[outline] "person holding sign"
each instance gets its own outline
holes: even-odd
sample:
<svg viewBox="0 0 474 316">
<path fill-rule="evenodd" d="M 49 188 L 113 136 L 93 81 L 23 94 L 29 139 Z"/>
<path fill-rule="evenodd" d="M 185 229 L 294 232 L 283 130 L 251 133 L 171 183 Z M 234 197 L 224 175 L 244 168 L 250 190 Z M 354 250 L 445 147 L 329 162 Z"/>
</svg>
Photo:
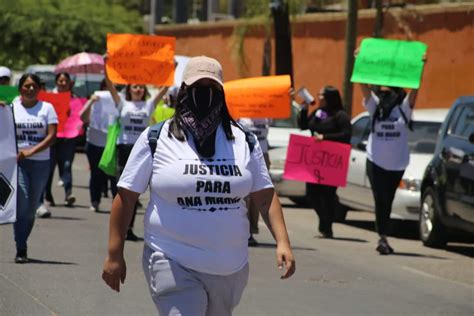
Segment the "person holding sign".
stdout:
<svg viewBox="0 0 474 316">
<path fill-rule="evenodd" d="M 371 115 L 372 121 L 371 131 L 368 138 L 366 171 L 370 182 L 375 203 L 376 228 L 379 235 L 379 239 L 376 249 L 381 255 L 392 254 L 394 250 L 387 241 L 387 234 L 392 206 L 396 190 L 401 180 L 409 161 L 408 131 L 411 127 L 411 117 L 415 105 L 418 89 L 413 89 L 407 94 L 403 88 L 378 86 L 374 93 L 367 84 L 361 83 L 360 85 L 363 96 L 363 105 Z M 425 54 L 422 61 L 426 60 Z M 355 54 L 357 58 L 358 49 Z"/>
<path fill-rule="evenodd" d="M 50 146 L 55 140 L 58 121 L 56 113 L 52 104 L 38 100 L 37 97 L 40 90 L 40 78 L 33 74 L 25 74 L 20 79 L 19 83 L 20 97 L 13 102 L 13 108 L 16 124 L 16 136 L 18 148 L 18 185 L 17 208 L 17 220 L 14 225 L 14 234 L 17 251 L 15 259 L 16 263 L 28 263 L 27 250 L 27 240 L 32 230 L 35 218 L 36 210 L 40 203 L 40 197 L 44 190 L 47 182 L 50 168 Z"/>
<path fill-rule="evenodd" d="M 84 106 L 80 113 L 80 117 L 83 123 L 88 125 L 86 136 L 86 153 L 90 167 L 91 172 L 89 184 L 89 188 L 91 201 L 91 205 L 90 209 L 98 213 L 103 189 L 105 186 L 106 192 L 109 180 L 111 184 L 111 190 L 114 198 L 117 192 L 116 181 L 116 176 L 109 176 L 102 171 L 98 165 L 104 150 L 107 138 L 107 127 L 118 117 L 118 113 L 109 91 L 104 91 L 106 88 L 105 80 L 103 80 L 100 87 L 100 91 L 95 92 Z"/>
<path fill-rule="evenodd" d="M 327 86 L 320 90 L 318 94 L 319 106 L 317 106 L 314 98 L 305 97 L 298 119 L 299 127 L 304 130 L 309 128 L 316 142 L 326 140 L 349 144 L 351 136 L 351 127 L 350 118 L 344 110 L 339 92 L 335 87 Z M 332 226 L 334 219 L 334 213 L 337 206 L 338 200 L 336 192 L 338 187 L 319 184 L 307 183 L 306 186 L 307 197 L 319 218 L 319 231 L 322 238 L 333 238 L 333 233 Z"/>
<path fill-rule="evenodd" d="M 106 74 L 106 86 L 111 94 L 119 113 L 120 133 L 117 140 L 117 155 L 118 175 L 122 173 L 133 147 L 140 135 L 149 125 L 152 113 L 154 112 L 156 104 L 161 100 L 167 91 L 169 87 L 164 87 L 154 96 L 147 99 L 148 93 L 147 89 L 145 85 L 132 84 L 128 84 L 125 89 L 125 99 L 120 95 Z M 139 239 L 133 232 L 133 228 L 137 209 L 136 205 L 132 216 L 127 234 L 127 240 L 136 241 Z"/>
<path fill-rule="evenodd" d="M 295 272 L 295 265 L 280 205 L 267 170 L 260 147 L 254 135 L 246 133 L 231 117 L 226 105 L 222 81 L 222 68 L 215 59 L 203 56 L 190 59 L 184 71 L 184 82 L 179 90 L 177 107 L 174 117 L 164 122 L 158 135 L 145 130 L 139 137 L 134 146 L 118 184 L 119 191 L 113 202 L 110 221 L 108 255 L 104 264 L 102 278 L 113 290 L 118 291 L 126 276 L 126 267 L 123 254 L 125 234 L 138 196 L 150 187 L 151 197 L 145 216 L 145 244 L 143 254 L 143 267 L 151 295 L 160 315 L 205 315 L 212 316 L 231 315 L 234 307 L 238 304 L 248 279 L 248 229 L 247 210 L 244 198 L 250 194 L 252 200 L 258 204 L 262 216 L 277 242 L 277 259 L 279 268 L 283 270 L 281 278 L 288 278 Z"/>
</svg>

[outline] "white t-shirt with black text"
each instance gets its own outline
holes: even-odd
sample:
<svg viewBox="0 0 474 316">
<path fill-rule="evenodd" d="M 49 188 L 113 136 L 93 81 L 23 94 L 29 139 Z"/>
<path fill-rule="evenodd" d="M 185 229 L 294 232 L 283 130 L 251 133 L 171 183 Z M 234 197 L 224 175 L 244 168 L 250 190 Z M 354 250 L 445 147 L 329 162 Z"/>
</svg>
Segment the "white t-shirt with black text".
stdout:
<svg viewBox="0 0 474 316">
<path fill-rule="evenodd" d="M 403 111 L 407 120 L 410 121 L 412 116 L 412 110 L 409 105 L 408 94 L 400 105 L 394 107 L 386 120 L 382 121 L 376 120 L 374 125 L 374 129 L 369 136 L 367 148 L 367 155 L 369 160 L 385 170 L 396 171 L 405 170 L 409 162 L 408 129 L 407 123 L 400 112 Z M 372 118 L 379 102 L 379 98 L 371 91 L 371 97 L 364 101 L 364 106 L 370 114 Z"/>
<path fill-rule="evenodd" d="M 17 146 L 19 150 L 26 150 L 32 148 L 45 139 L 48 133 L 48 125 L 54 124 L 58 124 L 58 120 L 57 115 L 52 104 L 42 101 L 38 101 L 33 107 L 25 108 L 22 104 L 20 99 L 16 99 L 13 103 L 13 110 L 15 118 Z M 27 158 L 33 160 L 50 160 L 50 149 L 48 148 Z"/>
<path fill-rule="evenodd" d="M 228 275 L 238 271 L 248 262 L 248 247 L 249 227 L 246 204 L 244 198 L 252 192 L 273 187 L 265 164 L 260 146 L 256 143 L 251 154 L 243 132 L 238 127 L 231 127 L 236 140 L 228 141 L 221 125 L 216 132 L 216 153 L 211 159 L 204 159 L 199 156 L 190 137 L 184 142 L 168 137 L 169 122 L 165 122 L 161 132 L 152 164 L 147 137 L 148 128 L 142 133 L 135 144 L 117 186 L 139 193 L 145 192 L 151 179 L 151 197 L 144 219 L 145 232 L 144 237 L 146 243 L 153 249 L 178 262 L 185 267 L 204 273 L 219 275 Z"/>
<path fill-rule="evenodd" d="M 154 108 L 153 97 L 146 101 L 128 101 L 122 98 L 118 107 L 120 113 L 119 120 L 121 126 L 121 130 L 117 140 L 117 144 L 122 144 L 133 145 L 137 140 L 140 135 L 149 125 L 151 115 Z"/>
</svg>

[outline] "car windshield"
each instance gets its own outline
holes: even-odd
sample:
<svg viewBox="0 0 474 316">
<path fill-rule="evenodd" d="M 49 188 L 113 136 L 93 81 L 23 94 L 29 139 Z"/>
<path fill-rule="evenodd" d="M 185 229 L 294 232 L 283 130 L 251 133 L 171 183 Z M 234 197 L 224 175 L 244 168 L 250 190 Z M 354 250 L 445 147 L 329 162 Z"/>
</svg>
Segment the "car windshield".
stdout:
<svg viewBox="0 0 474 316">
<path fill-rule="evenodd" d="M 423 153 L 430 154 L 434 153 L 436 145 L 436 141 L 439 130 L 441 126 L 440 122 L 413 121 L 413 131 L 410 131 L 408 135 L 408 141 L 411 154 L 412 153 Z"/>
</svg>

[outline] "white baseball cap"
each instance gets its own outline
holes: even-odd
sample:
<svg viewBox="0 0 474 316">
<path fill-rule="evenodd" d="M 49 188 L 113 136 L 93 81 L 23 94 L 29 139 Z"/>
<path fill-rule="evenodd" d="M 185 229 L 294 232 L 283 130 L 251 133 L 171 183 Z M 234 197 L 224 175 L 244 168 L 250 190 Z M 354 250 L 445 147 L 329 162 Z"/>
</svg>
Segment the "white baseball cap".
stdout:
<svg viewBox="0 0 474 316">
<path fill-rule="evenodd" d="M 222 68 L 219 62 L 212 58 L 204 56 L 200 56 L 191 58 L 186 65 L 183 74 L 183 80 L 185 84 L 189 86 L 201 79 L 207 78 L 215 81 L 223 87 L 223 79 Z"/>
<path fill-rule="evenodd" d="M 2 66 L 0 66 L 0 77 L 7 77 L 11 78 L 11 70 L 9 68 Z"/>
</svg>

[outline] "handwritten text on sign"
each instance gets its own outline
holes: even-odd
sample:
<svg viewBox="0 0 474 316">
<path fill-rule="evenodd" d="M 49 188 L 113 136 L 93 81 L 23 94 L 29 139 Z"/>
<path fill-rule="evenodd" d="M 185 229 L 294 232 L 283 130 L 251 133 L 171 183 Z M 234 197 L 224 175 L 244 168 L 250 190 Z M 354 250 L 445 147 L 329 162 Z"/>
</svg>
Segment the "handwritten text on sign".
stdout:
<svg viewBox="0 0 474 316">
<path fill-rule="evenodd" d="M 363 40 L 361 44 L 360 52 L 356 59 L 352 76 L 351 81 L 361 83 L 400 87 L 405 88 L 419 88 L 424 65 L 423 56 L 426 53 L 427 47 L 424 43 L 418 42 L 412 42 L 369 38 Z"/>
<path fill-rule="evenodd" d="M 350 152 L 350 145 L 336 142 L 328 141 L 317 142 L 311 137 L 296 135 L 291 134 L 290 138 L 283 177 L 289 180 L 293 180 L 342 187 L 346 185 Z"/>
<path fill-rule="evenodd" d="M 54 107 L 56 113 L 58 117 L 58 125 L 57 132 L 60 133 L 64 132 L 65 125 L 67 120 L 70 113 L 70 109 L 71 93 L 69 92 L 52 93 L 48 92 L 40 91 L 38 98 L 39 100 L 51 103 Z"/>
<path fill-rule="evenodd" d="M 282 119 L 290 117 L 290 100 L 289 91 L 291 84 L 290 76 L 285 75 L 281 76 L 274 76 L 250 78 L 226 82 L 224 86 L 226 101 L 231 115 L 234 119 L 243 118 L 269 118 Z"/>
<path fill-rule="evenodd" d="M 172 86 L 174 82 L 174 56 L 176 41 L 177 40 L 173 37 L 125 34 L 107 34 L 107 56 L 106 71 L 111 81 L 115 83 L 128 84 L 153 84 L 159 86 Z"/>
</svg>

